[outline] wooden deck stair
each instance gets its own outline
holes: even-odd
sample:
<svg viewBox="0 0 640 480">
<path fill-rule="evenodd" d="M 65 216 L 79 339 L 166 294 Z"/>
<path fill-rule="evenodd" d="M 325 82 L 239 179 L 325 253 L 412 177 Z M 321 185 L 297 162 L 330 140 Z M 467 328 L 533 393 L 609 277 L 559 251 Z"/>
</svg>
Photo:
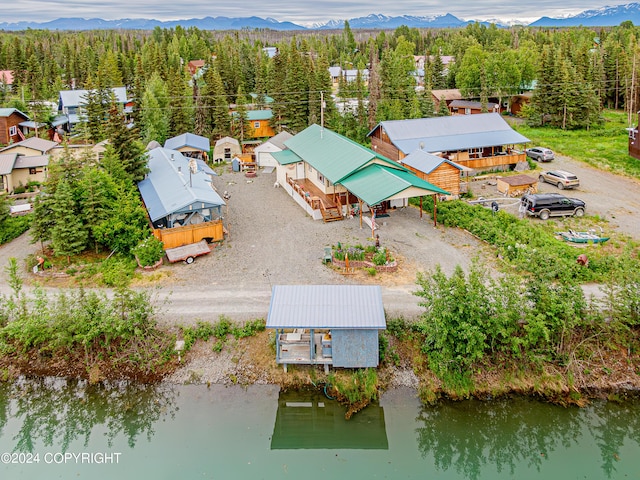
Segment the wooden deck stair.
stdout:
<svg viewBox="0 0 640 480">
<path fill-rule="evenodd" d="M 326 207 L 322 201 L 321 206 L 321 211 L 324 223 L 329 222 L 343 220 L 343 216 L 339 207 L 335 206 Z"/>
</svg>

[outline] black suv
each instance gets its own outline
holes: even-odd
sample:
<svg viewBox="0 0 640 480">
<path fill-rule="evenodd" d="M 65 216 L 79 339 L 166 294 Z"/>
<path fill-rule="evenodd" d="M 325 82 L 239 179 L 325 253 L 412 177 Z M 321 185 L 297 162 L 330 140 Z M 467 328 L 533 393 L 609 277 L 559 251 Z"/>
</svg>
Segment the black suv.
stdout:
<svg viewBox="0 0 640 480">
<path fill-rule="evenodd" d="M 543 220 L 547 220 L 550 216 L 575 216 L 580 217 L 584 215 L 586 207 L 584 202 L 575 198 L 569 198 L 557 193 L 549 193 L 547 194 L 527 194 L 522 197 L 521 202 L 520 211 L 525 212 L 531 216 L 536 216 Z"/>
</svg>

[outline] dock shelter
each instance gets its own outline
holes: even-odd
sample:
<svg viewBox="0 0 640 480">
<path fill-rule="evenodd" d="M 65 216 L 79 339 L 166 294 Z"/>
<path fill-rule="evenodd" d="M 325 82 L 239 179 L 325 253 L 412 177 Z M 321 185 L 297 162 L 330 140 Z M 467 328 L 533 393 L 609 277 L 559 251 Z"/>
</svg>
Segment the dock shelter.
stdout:
<svg viewBox="0 0 640 480">
<path fill-rule="evenodd" d="M 350 285 L 275 285 L 273 289 L 266 327 L 276 329 L 276 362 L 283 365 L 286 372 L 288 364 L 311 364 L 324 365 L 326 372 L 330 366 L 348 368 L 377 367 L 379 362 L 378 331 L 386 329 L 386 323 L 380 286 Z"/>
</svg>

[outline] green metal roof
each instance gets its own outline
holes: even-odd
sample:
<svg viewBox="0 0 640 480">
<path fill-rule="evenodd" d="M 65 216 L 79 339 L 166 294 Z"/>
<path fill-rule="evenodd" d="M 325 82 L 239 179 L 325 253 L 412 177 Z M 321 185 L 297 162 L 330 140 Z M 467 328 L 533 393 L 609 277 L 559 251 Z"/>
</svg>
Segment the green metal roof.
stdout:
<svg viewBox="0 0 640 480">
<path fill-rule="evenodd" d="M 247 120 L 251 121 L 266 120 L 270 120 L 273 116 L 271 109 L 267 109 L 263 110 L 247 110 Z"/>
<path fill-rule="evenodd" d="M 448 192 L 430 183 L 423 180 L 409 172 L 377 164 L 372 164 L 341 181 L 342 185 L 348 190 L 369 205 L 376 205 L 409 189 L 413 189 L 409 197 L 427 195 L 438 193 L 448 195 Z"/>
<path fill-rule="evenodd" d="M 282 165 L 286 165 L 300 162 L 303 160 L 290 150 L 284 150 L 277 152 L 272 152 L 271 155 Z"/>
<path fill-rule="evenodd" d="M 382 161 L 398 168 L 403 168 L 398 164 L 355 142 L 343 136 L 314 124 L 285 142 L 285 145 L 304 161 L 320 172 L 330 181 L 336 184 L 374 160 Z"/>
</svg>

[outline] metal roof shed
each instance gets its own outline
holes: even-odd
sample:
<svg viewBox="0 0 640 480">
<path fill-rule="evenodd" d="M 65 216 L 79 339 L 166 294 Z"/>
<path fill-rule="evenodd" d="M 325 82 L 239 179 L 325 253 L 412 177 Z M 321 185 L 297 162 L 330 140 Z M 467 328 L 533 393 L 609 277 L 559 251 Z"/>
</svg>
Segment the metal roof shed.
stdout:
<svg viewBox="0 0 640 480">
<path fill-rule="evenodd" d="M 378 331 L 387 328 L 382 299 L 381 288 L 377 286 L 349 285 L 278 285 L 273 287 L 272 295 L 266 327 L 276 329 L 276 362 L 284 365 L 285 371 L 288 364 L 322 364 L 327 370 L 329 365 L 336 367 L 353 368 L 378 367 Z"/>
</svg>

